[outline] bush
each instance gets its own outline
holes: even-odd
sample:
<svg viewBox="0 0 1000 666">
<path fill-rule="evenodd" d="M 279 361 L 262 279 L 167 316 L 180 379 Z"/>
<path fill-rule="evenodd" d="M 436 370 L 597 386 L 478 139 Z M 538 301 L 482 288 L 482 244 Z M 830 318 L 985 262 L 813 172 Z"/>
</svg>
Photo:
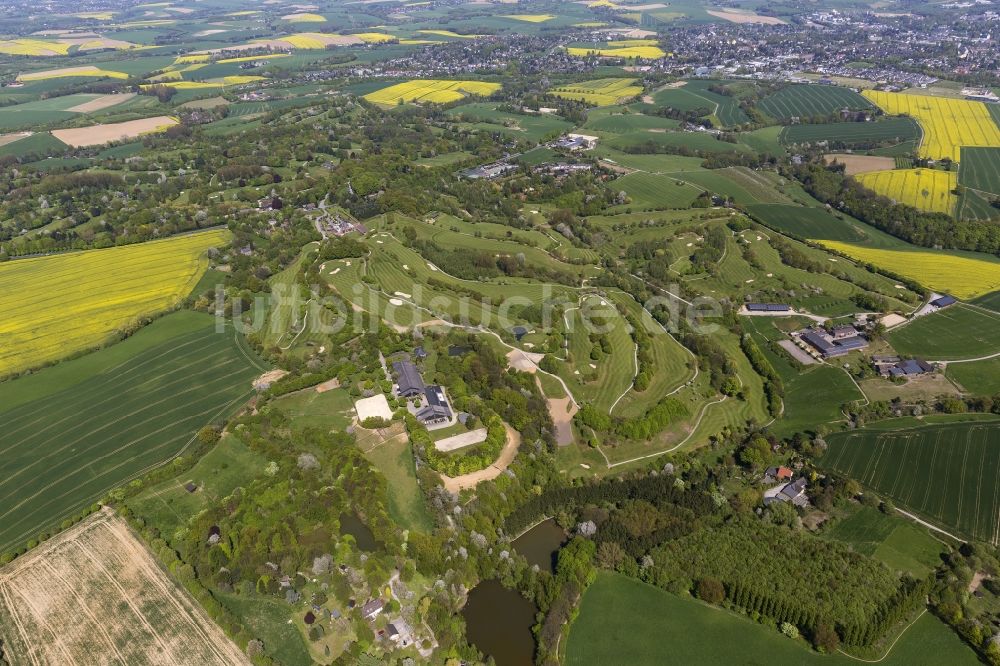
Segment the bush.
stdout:
<svg viewBox="0 0 1000 666">
<path fill-rule="evenodd" d="M 708 603 L 717 605 L 721 603 L 725 597 L 725 592 L 722 583 L 716 579 L 712 578 L 702 578 L 697 581 L 696 588 L 696 593 L 698 598 Z"/>
</svg>

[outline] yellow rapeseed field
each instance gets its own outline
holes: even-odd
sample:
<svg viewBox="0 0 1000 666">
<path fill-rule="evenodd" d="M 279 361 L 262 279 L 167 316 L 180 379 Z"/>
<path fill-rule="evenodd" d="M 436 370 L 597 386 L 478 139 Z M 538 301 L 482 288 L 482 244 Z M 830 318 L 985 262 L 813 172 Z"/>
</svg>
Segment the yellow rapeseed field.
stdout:
<svg viewBox="0 0 1000 666">
<path fill-rule="evenodd" d="M 308 23 L 327 22 L 326 18 L 320 15 L 313 13 L 308 13 L 304 12 L 302 13 L 296 13 L 283 16 L 281 18 L 293 23 Z"/>
<path fill-rule="evenodd" d="M 448 30 L 440 30 L 422 29 L 415 32 L 422 34 L 433 35 L 456 38 L 471 39 L 481 36 L 479 35 L 461 34 Z"/>
<path fill-rule="evenodd" d="M 209 54 L 189 54 L 179 56 L 175 59 L 174 64 L 204 63 L 207 63 L 211 57 Z M 229 62 L 227 61 L 219 61 L 222 62 Z"/>
<path fill-rule="evenodd" d="M 598 106 L 607 106 L 617 104 L 642 93 L 643 87 L 636 84 L 637 79 L 625 78 L 605 78 L 554 88 L 548 92 L 560 98 L 581 101 Z"/>
<path fill-rule="evenodd" d="M 99 345 L 141 318 L 170 308 L 190 293 L 207 267 L 206 249 L 227 244 L 230 235 L 224 230 L 213 230 L 148 243 L 11 261 L 0 265 L 0 319 L 0 376 L 23 371 Z"/>
<path fill-rule="evenodd" d="M 502 87 L 497 83 L 474 81 L 429 80 L 415 80 L 401 83 L 364 95 L 365 99 L 378 104 L 393 105 L 403 102 L 423 102 L 446 103 L 460 100 L 470 95 L 488 96 Z"/>
<path fill-rule="evenodd" d="M 17 77 L 18 81 L 25 82 L 68 77 L 105 77 L 117 79 L 125 79 L 129 78 L 127 73 L 101 69 L 94 66 L 81 66 L 51 70 L 31 72 L 22 74 Z"/>
<path fill-rule="evenodd" d="M 957 203 L 957 197 L 952 193 L 958 183 L 958 173 L 954 171 L 944 171 L 937 169 L 921 169 L 917 168 L 879 171 L 859 174 L 854 176 L 861 184 L 877 193 L 888 197 L 899 203 L 905 204 L 924 211 L 951 214 Z"/>
<path fill-rule="evenodd" d="M 933 290 L 954 295 L 961 299 L 971 298 L 1000 289 L 1000 261 L 956 254 L 946 254 L 929 250 L 900 250 L 866 247 L 832 240 L 817 240 L 816 242 L 842 253 L 856 260 L 872 264 L 911 279 Z"/>
<path fill-rule="evenodd" d="M 862 94 L 890 115 L 907 115 L 915 119 L 921 126 L 923 133 L 918 152 L 921 157 L 932 159 L 949 158 L 957 163 L 960 159 L 961 146 L 1000 147 L 1000 129 L 984 103 L 958 99 L 904 94 L 865 90 Z"/>
<path fill-rule="evenodd" d="M 506 18 L 525 22 L 538 23 L 545 22 L 556 18 L 556 16 L 549 14 L 515 14 L 511 15 L 501 15 L 500 18 Z"/>
<path fill-rule="evenodd" d="M 218 64 L 224 64 L 245 62 L 254 61 L 261 61 L 270 59 L 290 57 L 290 54 L 284 53 L 278 53 L 276 54 L 271 54 L 252 56 L 244 56 L 228 58 L 217 60 Z"/>
<path fill-rule="evenodd" d="M 365 33 L 356 33 L 348 36 L 359 38 L 366 43 L 382 43 L 394 40 L 396 37 L 388 34 L 375 32 L 367 32 Z"/>
<path fill-rule="evenodd" d="M 603 57 L 635 58 L 652 59 L 663 58 L 666 54 L 663 50 L 656 46 L 630 46 L 632 47 L 610 48 L 567 47 L 567 53 L 572 56 L 584 56 L 595 55 Z"/>
<path fill-rule="evenodd" d="M 50 56 L 67 55 L 70 48 L 75 45 L 68 42 L 52 41 L 48 41 L 36 39 L 16 39 L 14 40 L 0 40 L 0 53 L 10 55 L 39 56 Z"/>
<path fill-rule="evenodd" d="M 289 44 L 295 48 L 304 49 L 325 49 L 327 43 L 309 33 L 300 33 L 297 34 L 281 37 L 280 40 Z"/>
</svg>

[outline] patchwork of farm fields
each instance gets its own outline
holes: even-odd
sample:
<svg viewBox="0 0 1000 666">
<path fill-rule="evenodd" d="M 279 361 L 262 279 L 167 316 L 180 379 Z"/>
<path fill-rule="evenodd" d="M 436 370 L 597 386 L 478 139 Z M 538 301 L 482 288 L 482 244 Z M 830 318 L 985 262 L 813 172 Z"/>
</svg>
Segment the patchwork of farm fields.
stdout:
<svg viewBox="0 0 1000 666">
<path fill-rule="evenodd" d="M 913 95 L 867 90 L 863 94 L 890 115 L 906 115 L 917 120 L 923 131 L 918 153 L 922 157 L 933 159 L 948 158 L 956 162 L 960 162 L 962 146 L 1000 147 L 1000 128 L 984 103 L 959 99 Z"/>
<path fill-rule="evenodd" d="M 392 105 L 401 102 L 420 102 L 447 103 L 460 100 L 470 95 L 488 96 L 500 90 L 502 84 L 479 81 L 429 80 L 409 81 L 393 85 L 364 95 L 365 99 L 378 104 Z"/>
<path fill-rule="evenodd" d="M 607 106 L 616 104 L 640 94 L 643 89 L 641 85 L 637 85 L 637 80 L 628 78 L 605 78 L 554 88 L 549 91 L 554 96 L 565 99 L 581 101 L 598 106 Z"/>
<path fill-rule="evenodd" d="M 959 174 L 958 182 L 961 186 L 1000 196 L 1000 147 L 994 148 L 963 147 L 961 151 L 961 168 Z"/>
<path fill-rule="evenodd" d="M 925 426 L 918 428 L 888 431 L 870 430 L 836 433 L 828 437 L 828 449 L 820 463 L 854 479 L 945 527 L 996 545 L 1000 542 L 1000 424 L 961 423 Z"/>
<path fill-rule="evenodd" d="M 958 183 L 958 172 L 933 169 L 894 169 L 854 175 L 855 179 L 864 186 L 878 194 L 885 196 L 895 201 L 924 211 L 951 214 L 954 210 L 958 199 L 953 193 Z"/>
<path fill-rule="evenodd" d="M 872 109 L 872 103 L 857 93 L 847 88 L 826 85 L 810 84 L 788 86 L 764 98 L 756 106 L 763 112 L 776 119 L 785 120 L 795 117 L 827 116 L 838 112 L 845 108 L 855 110 Z"/>
<path fill-rule="evenodd" d="M 226 243 L 229 232 L 214 230 L 147 243 L 12 261 L 0 266 L 0 308 L 6 316 L 0 322 L 0 333 L 5 343 L 0 349 L 0 376 L 17 373 L 101 344 L 142 317 L 168 309 L 190 293 L 207 266 L 206 250 Z"/>
<path fill-rule="evenodd" d="M 894 141 L 899 143 L 916 139 L 920 136 L 920 128 L 912 118 L 889 118 L 875 122 L 847 122 L 791 125 L 782 129 L 779 139 L 785 145 L 826 141 L 842 144 L 866 143 L 880 141 Z"/>
<path fill-rule="evenodd" d="M 75 513 L 120 484 L 184 452 L 202 426 L 227 416 L 252 393 L 251 380 L 264 370 L 232 331 L 216 332 L 214 318 L 204 315 L 188 320 L 186 332 L 136 354 L 65 389 L 56 381 L 39 388 L 50 369 L 13 383 L 25 382 L 35 390 L 36 398 L 0 413 L 4 428 L 0 435 L 0 455 L 4 461 L 4 474 L 0 481 L 0 551 L 17 546 Z M 117 353 L 114 346 L 94 356 Z"/>
<path fill-rule="evenodd" d="M 167 575 L 161 565 L 122 519 L 106 509 L 36 548 L 5 568 L 0 580 L 0 639 L 8 662 L 18 666 L 25 664 L 214 664 L 220 666 L 249 666 L 250 661 L 208 616 L 198 603 Z"/>
</svg>

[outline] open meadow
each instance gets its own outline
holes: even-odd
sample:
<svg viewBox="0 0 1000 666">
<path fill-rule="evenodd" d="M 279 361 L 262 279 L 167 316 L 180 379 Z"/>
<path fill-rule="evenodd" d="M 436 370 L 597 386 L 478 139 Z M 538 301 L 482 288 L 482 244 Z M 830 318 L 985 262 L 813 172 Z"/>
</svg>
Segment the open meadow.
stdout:
<svg viewBox="0 0 1000 666">
<path fill-rule="evenodd" d="M 865 430 L 832 434 L 827 438 L 828 449 L 820 461 L 822 465 L 856 480 L 946 529 L 994 544 L 1000 543 L 1000 427 L 996 423 L 972 423 L 928 425 L 919 428 L 890 430 Z"/>
<path fill-rule="evenodd" d="M 142 318 L 171 308 L 190 293 L 207 267 L 206 251 L 227 242 L 228 232 L 215 230 L 133 245 L 17 260 L 0 265 L 0 308 L 6 314 L 0 325 L 5 344 L 0 349 L 0 376 L 14 374 L 102 344 L 122 331 L 135 326 Z"/>
<path fill-rule="evenodd" d="M 0 413 L 5 426 L 0 438 L 0 453 L 5 461 L 5 475 L 0 482 L 0 551 L 16 547 L 103 496 L 107 491 L 185 452 L 201 427 L 225 419 L 252 394 L 252 380 L 266 369 L 231 330 L 216 332 L 214 317 L 180 313 L 164 318 L 181 317 L 182 325 L 167 327 L 175 333 L 161 342 L 155 325 L 136 334 L 129 342 L 152 334 L 157 344 L 129 344 L 123 354 L 117 345 L 77 361 L 72 385 L 62 388 L 67 376 L 59 365 L 8 384 L 16 396 L 21 383 L 33 398 Z M 110 356 L 110 362 L 103 364 L 101 356 Z"/>
<path fill-rule="evenodd" d="M 198 604 L 162 567 L 138 536 L 111 509 L 104 509 L 31 551 L 0 571 L 0 638 L 6 663 L 18 666 L 33 664 L 60 664 L 68 666 L 95 664 L 144 664 L 170 666 L 180 663 L 249 666 L 250 660 L 225 635 Z"/>
<path fill-rule="evenodd" d="M 664 654 L 670 654 L 670 663 L 731 664 L 787 663 L 814 666 L 846 666 L 859 663 L 853 658 L 842 654 L 824 655 L 815 652 L 803 639 L 791 639 L 748 618 L 723 609 L 706 605 L 689 597 L 680 597 L 642 582 L 611 573 L 600 573 L 584 595 L 579 615 L 570 631 L 565 663 L 569 666 L 592 666 L 627 663 L 633 666 L 651 666 L 664 664 Z M 975 654 L 945 625 L 928 612 L 904 634 L 881 663 L 887 666 L 929 665 L 943 663 L 970 666 L 980 663 Z"/>
<path fill-rule="evenodd" d="M 918 356 L 932 360 L 948 360 L 977 358 L 1000 353 L 1000 314 L 963 304 L 958 304 L 918 318 L 889 332 L 887 339 L 899 353 L 909 356 Z"/>
</svg>

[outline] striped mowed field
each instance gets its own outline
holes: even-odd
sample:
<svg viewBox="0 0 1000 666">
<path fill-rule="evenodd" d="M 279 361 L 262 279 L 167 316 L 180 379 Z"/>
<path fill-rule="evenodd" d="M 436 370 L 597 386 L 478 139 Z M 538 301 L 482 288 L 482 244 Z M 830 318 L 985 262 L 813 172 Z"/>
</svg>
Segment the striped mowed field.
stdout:
<svg viewBox="0 0 1000 666">
<path fill-rule="evenodd" d="M 204 425 L 227 417 L 252 394 L 252 380 L 265 370 L 231 329 L 217 333 L 214 318 L 207 314 L 177 313 L 167 317 L 187 317 L 183 333 L 119 360 L 117 345 L 94 355 L 115 356 L 116 363 L 64 389 L 60 381 L 48 381 L 36 398 L 0 413 L 0 553 L 19 546 L 101 498 L 106 492 L 184 452 Z M 61 372 L 61 365 L 13 382 L 14 387 L 25 381 L 36 391 L 48 372 Z M 145 330 L 125 342 L 134 350 L 133 340 L 147 334 Z"/>
<path fill-rule="evenodd" d="M 821 464 L 856 480 L 948 530 L 997 545 L 1000 541 L 1000 423 L 967 422 L 888 431 L 868 430 L 838 433 L 828 437 L 828 450 L 821 460 Z"/>
</svg>

